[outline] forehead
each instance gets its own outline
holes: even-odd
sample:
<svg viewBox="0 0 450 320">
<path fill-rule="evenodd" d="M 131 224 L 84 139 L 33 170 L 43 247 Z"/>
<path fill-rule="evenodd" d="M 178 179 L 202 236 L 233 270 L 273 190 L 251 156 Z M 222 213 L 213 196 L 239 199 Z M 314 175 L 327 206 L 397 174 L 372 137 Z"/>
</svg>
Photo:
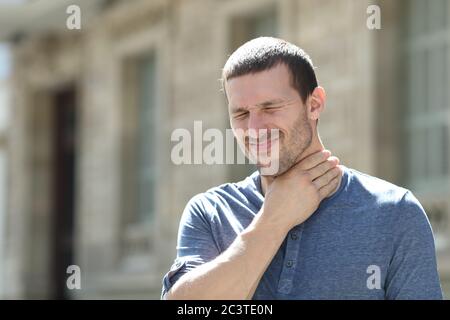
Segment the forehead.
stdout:
<svg viewBox="0 0 450 320">
<path fill-rule="evenodd" d="M 281 99 L 289 99 L 298 98 L 299 96 L 296 90 L 292 87 L 291 80 L 291 76 L 288 67 L 284 64 L 279 64 L 270 69 L 255 73 L 245 75 L 233 78 L 227 81 L 225 85 L 228 100 L 231 107 L 238 107 L 255 105 L 268 100 Z"/>
</svg>

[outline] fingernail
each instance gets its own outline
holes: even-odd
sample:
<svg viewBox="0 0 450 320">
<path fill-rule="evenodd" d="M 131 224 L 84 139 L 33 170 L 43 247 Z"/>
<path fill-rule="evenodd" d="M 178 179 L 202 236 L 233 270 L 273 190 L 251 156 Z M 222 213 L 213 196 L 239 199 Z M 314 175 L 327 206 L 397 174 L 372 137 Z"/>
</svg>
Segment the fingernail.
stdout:
<svg viewBox="0 0 450 320">
<path fill-rule="evenodd" d="M 330 161 L 334 161 L 339 162 L 339 160 L 336 156 L 332 156 L 327 159 Z"/>
</svg>

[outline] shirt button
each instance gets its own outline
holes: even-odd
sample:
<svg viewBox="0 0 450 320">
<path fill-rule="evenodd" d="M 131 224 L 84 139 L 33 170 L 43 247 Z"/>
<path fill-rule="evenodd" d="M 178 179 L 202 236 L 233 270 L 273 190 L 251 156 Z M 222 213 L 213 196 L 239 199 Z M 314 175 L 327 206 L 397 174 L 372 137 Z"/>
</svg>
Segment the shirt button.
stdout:
<svg viewBox="0 0 450 320">
<path fill-rule="evenodd" d="M 291 239 L 293 240 L 297 240 L 298 238 L 298 237 L 297 233 L 293 232 L 291 234 Z"/>
<path fill-rule="evenodd" d="M 292 267 L 294 263 L 293 260 L 288 260 L 290 261 L 287 261 L 286 265 L 289 269 L 290 268 Z"/>
</svg>

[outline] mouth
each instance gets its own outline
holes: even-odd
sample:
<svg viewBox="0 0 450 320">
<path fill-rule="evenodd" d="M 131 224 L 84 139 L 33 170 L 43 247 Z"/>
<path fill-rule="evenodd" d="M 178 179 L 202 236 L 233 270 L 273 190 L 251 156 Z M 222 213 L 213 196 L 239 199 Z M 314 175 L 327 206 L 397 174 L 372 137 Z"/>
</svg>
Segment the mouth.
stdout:
<svg viewBox="0 0 450 320">
<path fill-rule="evenodd" d="M 249 143 L 250 148 L 254 150 L 257 149 L 258 151 L 259 152 L 270 149 L 272 145 L 275 140 L 264 140 L 266 141 L 261 141 L 257 143 Z"/>
<path fill-rule="evenodd" d="M 250 140 L 248 144 L 248 147 L 253 153 L 258 154 L 262 154 L 268 155 L 268 151 L 272 150 L 272 146 L 276 144 L 279 140 L 279 138 L 275 139 L 268 139 L 261 141 Z"/>
</svg>

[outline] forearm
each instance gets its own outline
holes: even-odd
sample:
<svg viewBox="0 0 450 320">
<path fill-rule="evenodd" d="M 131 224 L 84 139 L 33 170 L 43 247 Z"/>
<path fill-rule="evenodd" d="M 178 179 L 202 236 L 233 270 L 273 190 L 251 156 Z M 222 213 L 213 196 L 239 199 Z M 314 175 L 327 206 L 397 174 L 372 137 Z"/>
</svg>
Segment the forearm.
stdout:
<svg viewBox="0 0 450 320">
<path fill-rule="evenodd" d="M 256 217 L 248 227 L 238 236 L 228 249 L 215 259 L 198 267 L 181 277 L 174 285 L 165 297 L 168 299 L 247 299 L 252 297 L 261 278 L 280 246 L 286 235 L 287 231 L 276 223 L 268 221 L 261 212 Z"/>
</svg>

